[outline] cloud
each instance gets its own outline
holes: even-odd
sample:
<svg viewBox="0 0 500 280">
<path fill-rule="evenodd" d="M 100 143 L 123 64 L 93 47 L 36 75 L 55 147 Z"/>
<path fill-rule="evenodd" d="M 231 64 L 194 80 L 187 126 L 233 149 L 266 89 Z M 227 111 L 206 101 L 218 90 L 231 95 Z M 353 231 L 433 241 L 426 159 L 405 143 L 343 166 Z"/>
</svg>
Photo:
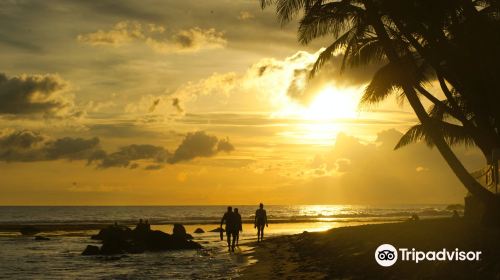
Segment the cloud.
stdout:
<svg viewBox="0 0 500 280">
<path fill-rule="evenodd" d="M 251 67 L 259 78 L 273 77 L 286 82 L 282 86 L 287 96 L 292 100 L 302 104 L 307 105 L 325 85 L 333 85 L 339 88 L 345 87 L 358 86 L 368 82 L 371 78 L 374 72 L 379 67 L 375 65 L 345 70 L 342 74 L 340 70 L 342 58 L 342 55 L 334 56 L 332 60 L 326 63 L 324 67 L 310 80 L 309 74 L 319 55 L 325 49 L 321 49 L 314 53 L 310 53 L 305 51 L 299 51 L 292 55 L 282 60 L 278 60 L 273 58 L 261 60 Z"/>
<path fill-rule="evenodd" d="M 84 107 L 85 108 L 85 112 L 94 112 L 92 113 L 107 111 L 112 108 L 117 106 L 117 104 L 113 101 L 110 100 L 106 101 L 98 102 L 100 101 L 92 101 L 92 100 L 86 103 Z"/>
<path fill-rule="evenodd" d="M 45 140 L 44 136 L 38 133 L 30 131 L 22 130 L 24 131 L 15 131 L 10 133 L 4 133 L 0 138 L 0 147 L 3 148 L 24 149 L 28 149 L 33 147 L 39 143 Z"/>
<path fill-rule="evenodd" d="M 100 151 L 98 138 L 91 138 L 87 139 L 66 137 L 57 139 L 52 139 L 49 137 L 36 132 L 24 130 L 22 131 L 4 132 L 0 137 L 0 161 L 11 162 L 20 162 L 47 161 L 63 159 L 72 160 L 86 160 L 93 156 L 95 153 Z"/>
<path fill-rule="evenodd" d="M 157 98 L 159 99 L 155 99 L 149 110 L 150 113 L 154 112 L 159 103 L 160 103 L 161 99 Z"/>
<path fill-rule="evenodd" d="M 178 98 L 172 98 L 172 105 L 179 113 L 183 113 L 184 111 L 184 110 L 180 104 L 180 99 Z"/>
<path fill-rule="evenodd" d="M 309 73 L 322 49 L 315 52 L 299 51 L 283 59 L 267 58 L 262 59 L 251 65 L 242 73 L 229 72 L 223 73 L 213 73 L 208 77 L 195 81 L 188 82 L 173 90 L 168 90 L 164 95 L 145 95 L 138 101 L 132 102 L 126 105 L 126 111 L 132 113 L 149 114 L 151 106 L 158 99 L 165 100 L 156 107 L 155 113 L 166 115 L 184 113 L 188 114 L 196 111 L 211 112 L 224 110 L 244 112 L 271 112 L 275 115 L 284 116 L 290 108 L 304 108 L 310 104 L 318 94 L 328 87 L 347 94 L 361 94 L 363 84 L 370 80 L 373 68 L 369 66 L 360 70 L 347 71 L 341 75 L 340 71 L 341 57 L 336 57 L 313 79 L 309 80 Z"/>
<path fill-rule="evenodd" d="M 89 159 L 89 162 L 98 162 L 97 166 L 100 168 L 119 167 L 123 167 L 136 168 L 137 166 L 134 161 L 143 160 L 149 160 L 149 161 L 162 163 L 167 161 L 171 154 L 164 148 L 159 146 L 147 145 L 141 145 L 133 144 L 126 146 L 122 147 L 116 152 L 108 154 L 105 152 L 96 155 L 95 154 L 93 158 Z"/>
<path fill-rule="evenodd" d="M 52 160 L 62 159 L 77 160 L 86 160 L 95 153 L 99 151 L 99 144 L 100 142 L 99 138 L 95 137 L 87 139 L 82 138 L 78 138 L 64 137 L 49 142 L 45 145 L 44 149 L 47 155 L 47 159 Z"/>
<path fill-rule="evenodd" d="M 23 162 L 50 161 L 63 159 L 70 160 L 82 160 L 87 161 L 88 165 L 94 165 L 100 168 L 118 167 L 136 169 L 143 163 L 146 163 L 145 170 L 158 170 L 166 164 L 174 164 L 185 161 L 189 161 L 199 157 L 211 157 L 220 152 L 230 152 L 234 150 L 234 146 L 226 139 L 220 139 L 215 136 L 209 135 L 202 131 L 187 134 L 180 145 L 176 148 L 173 154 L 163 147 L 147 144 L 132 144 L 120 147 L 116 152 L 107 152 L 100 147 L 100 140 L 96 137 L 86 139 L 67 137 L 54 139 L 36 132 L 26 130 L 20 131 L 4 131 L 0 135 L 0 161 L 9 162 Z"/>
<path fill-rule="evenodd" d="M 152 104 L 156 103 L 157 100 L 160 100 L 155 107 L 155 112 L 162 114 L 175 114 L 184 113 L 186 110 L 185 103 L 191 103 L 195 102 L 202 97 L 211 97 L 209 101 L 214 102 L 218 105 L 224 104 L 225 100 L 238 85 L 243 80 L 236 73 L 231 72 L 222 74 L 215 73 L 208 77 L 194 82 L 188 82 L 178 88 L 173 92 L 162 95 L 143 95 L 139 101 L 129 103 L 125 107 L 125 111 L 128 113 L 133 113 L 144 114 L 151 113 Z"/>
<path fill-rule="evenodd" d="M 194 27 L 186 30 L 180 30 L 169 39 L 165 40 L 158 40 L 150 37 L 146 39 L 146 44 L 150 46 L 154 50 L 161 53 L 184 52 L 196 52 L 201 50 L 222 48 L 226 46 L 227 42 L 222 32 L 217 32 L 214 28 L 206 29 L 202 29 L 198 27 Z"/>
<path fill-rule="evenodd" d="M 163 168 L 164 166 L 160 164 L 151 164 L 153 165 L 149 165 L 144 168 L 146 170 L 158 170 Z"/>
<path fill-rule="evenodd" d="M 136 21 L 122 21 L 114 25 L 112 29 L 106 31 L 102 30 L 85 34 L 81 34 L 77 36 L 77 41 L 94 46 L 108 46 L 119 47 L 134 42 L 140 42 L 145 44 L 155 51 L 161 53 L 172 53 L 195 52 L 202 50 L 210 49 L 223 48 L 227 43 L 223 33 L 215 30 L 214 28 L 204 29 L 197 27 L 181 30 L 174 32 L 168 36 L 165 35 L 166 28 L 160 25 L 150 24 L 142 24 Z"/>
<path fill-rule="evenodd" d="M 376 140 L 372 142 L 366 142 L 343 133 L 339 134 L 335 144 L 330 152 L 318 155 L 310 162 L 309 169 L 302 175 L 310 179 L 306 184 L 309 188 L 316 188 L 318 193 L 327 192 L 329 197 L 334 197 L 340 203 L 348 201 L 352 203 L 405 203 L 411 201 L 422 201 L 429 203 L 453 201 L 461 200 L 465 194 L 464 190 L 460 183 L 437 151 L 430 149 L 423 143 L 417 143 L 396 151 L 392 150 L 403 133 L 393 129 L 379 132 Z M 468 169 L 472 171 L 483 166 L 481 153 L 475 150 L 468 150 L 461 148 L 456 150 L 457 155 L 462 159 Z"/>
<path fill-rule="evenodd" d="M 172 157 L 167 161 L 171 164 L 183 161 L 187 161 L 193 159 L 197 157 L 210 157 L 215 155 L 219 152 L 229 152 L 235 149 L 233 146 L 227 139 L 223 139 L 219 140 L 216 136 L 211 136 L 202 131 L 200 131 L 193 133 L 188 133 L 182 142 L 175 151 Z"/>
<path fill-rule="evenodd" d="M 228 139 L 219 139 L 215 136 L 209 135 L 202 131 L 187 134 L 180 145 L 176 149 L 173 154 L 164 148 L 159 146 L 147 145 L 139 145 L 135 144 L 122 147 L 116 152 L 108 154 L 104 152 L 95 155 L 88 161 L 97 163 L 98 168 L 121 167 L 131 167 L 136 168 L 133 164 L 141 160 L 146 160 L 151 163 L 144 168 L 147 170 L 153 170 L 160 169 L 165 163 L 174 164 L 184 161 L 189 161 L 199 157 L 211 157 L 220 152 L 230 152 L 234 150 L 234 146 L 230 143 Z"/>
<path fill-rule="evenodd" d="M 123 21 L 117 23 L 112 29 L 107 31 L 99 30 L 95 32 L 86 34 L 78 35 L 77 38 L 78 41 L 84 43 L 94 46 L 106 45 L 110 45 L 116 47 L 121 46 L 134 40 L 139 39 L 144 39 L 143 29 L 142 25 L 137 22 L 131 22 Z"/>
<path fill-rule="evenodd" d="M 4 74 L 0 72 L 0 115 L 23 116 L 33 116 L 40 115 L 46 117 L 64 117 L 72 115 L 76 116 L 81 113 L 76 112 L 74 106 L 73 97 L 67 93 L 70 84 L 57 75 L 23 75 L 12 77 L 8 77 Z"/>
<path fill-rule="evenodd" d="M 245 20 L 249 20 L 255 18 L 255 17 L 251 12 L 245 11 L 241 11 L 239 15 L 238 14 L 238 19 L 243 21 Z"/>
</svg>

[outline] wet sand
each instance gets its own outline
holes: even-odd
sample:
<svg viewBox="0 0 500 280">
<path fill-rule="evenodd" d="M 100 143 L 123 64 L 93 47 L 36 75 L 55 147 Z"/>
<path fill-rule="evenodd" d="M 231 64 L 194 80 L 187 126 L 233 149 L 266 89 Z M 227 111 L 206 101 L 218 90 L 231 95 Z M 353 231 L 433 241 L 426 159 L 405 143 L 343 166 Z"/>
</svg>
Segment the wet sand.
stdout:
<svg viewBox="0 0 500 280">
<path fill-rule="evenodd" d="M 399 279 L 500 279 L 500 229 L 485 228 L 473 223 L 464 221 L 460 219 L 434 219 L 414 222 L 405 222 L 385 224 L 355 226 L 338 228 L 323 232 L 307 233 L 271 238 L 257 244 L 254 252 L 249 257 L 258 261 L 243 270 L 240 279 Z M 391 244 L 398 248 L 413 248 L 424 251 L 448 249 L 449 250 L 482 251 L 480 261 L 424 261 L 419 263 L 398 261 L 392 267 L 382 267 L 377 264 L 374 258 L 375 249 L 380 245 L 386 243 Z"/>
</svg>

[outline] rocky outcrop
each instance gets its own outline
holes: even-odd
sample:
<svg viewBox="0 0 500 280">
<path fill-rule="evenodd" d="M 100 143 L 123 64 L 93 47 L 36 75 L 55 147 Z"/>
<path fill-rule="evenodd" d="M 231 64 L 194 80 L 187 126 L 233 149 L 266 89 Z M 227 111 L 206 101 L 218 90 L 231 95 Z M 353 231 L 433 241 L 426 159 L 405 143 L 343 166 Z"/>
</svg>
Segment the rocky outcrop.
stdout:
<svg viewBox="0 0 500 280">
<path fill-rule="evenodd" d="M 193 232 L 197 234 L 205 233 L 205 232 L 202 228 L 198 228 Z"/>
<path fill-rule="evenodd" d="M 90 237 L 95 240 L 101 240 L 102 244 L 101 248 L 90 245 L 85 249 L 82 255 L 109 255 L 129 253 L 141 253 L 147 251 L 163 251 L 170 250 L 199 249 L 203 246 L 191 240 L 193 237 L 189 234 L 187 234 L 185 228 L 180 224 L 175 224 L 172 235 L 158 230 L 151 230 L 148 224 L 139 223 L 134 230 L 124 226 L 113 225 L 103 229 L 96 235 Z M 97 247 L 97 252 L 94 247 Z"/>
<path fill-rule="evenodd" d="M 173 232 L 173 236 L 176 237 L 181 238 L 185 238 L 189 240 L 192 240 L 193 238 L 193 236 L 187 233 L 183 225 L 179 224 L 174 224 Z"/>
<path fill-rule="evenodd" d="M 225 230 L 219 227 L 214 229 L 213 229 L 208 232 L 222 232 L 220 231 L 224 232 Z"/>
<path fill-rule="evenodd" d="M 132 236 L 133 231 L 129 228 L 125 226 L 117 225 L 112 225 L 100 230 L 98 234 L 96 235 L 91 236 L 91 239 L 97 240 L 114 239 L 130 239 Z"/>
<path fill-rule="evenodd" d="M 87 245 L 86 249 L 82 252 L 82 255 L 98 255 L 100 254 L 100 250 L 98 246 L 91 245 Z"/>
</svg>

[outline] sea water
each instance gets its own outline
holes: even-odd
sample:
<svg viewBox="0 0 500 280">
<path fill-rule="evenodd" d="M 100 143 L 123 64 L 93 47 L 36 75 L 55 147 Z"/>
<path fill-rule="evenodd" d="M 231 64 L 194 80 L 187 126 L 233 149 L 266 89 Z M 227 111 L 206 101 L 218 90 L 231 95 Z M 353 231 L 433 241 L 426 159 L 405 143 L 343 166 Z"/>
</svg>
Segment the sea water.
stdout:
<svg viewBox="0 0 500 280">
<path fill-rule="evenodd" d="M 244 254 L 249 251 L 256 238 L 256 233 L 252 223 L 257 206 L 232 206 L 239 208 L 244 224 L 240 239 L 240 246 L 236 253 L 228 253 L 225 241 L 221 241 L 218 232 L 208 232 L 217 227 L 227 206 L 88 206 L 48 207 L 0 206 L 0 279 L 146 279 L 150 278 L 167 279 L 230 279 L 238 276 L 242 268 L 251 261 Z M 446 205 L 422 205 L 378 207 L 373 206 L 335 205 L 294 205 L 290 206 L 266 206 L 270 224 L 266 231 L 266 237 L 300 233 L 304 231 L 319 231 L 342 226 L 398 221 L 406 219 L 413 214 L 417 214 L 422 218 L 451 216 L 451 211 L 446 209 Z M 140 219 L 148 219 L 153 228 L 171 233 L 173 223 L 182 223 L 195 240 L 203 245 L 204 249 L 109 256 L 82 256 L 81 253 L 87 245 L 99 245 L 98 241 L 91 240 L 90 235 L 97 233 L 96 225 L 116 223 L 133 226 Z M 47 241 L 35 241 L 32 236 L 25 236 L 7 229 L 15 225 L 37 225 L 53 229 L 39 234 L 51 238 Z M 203 228 L 206 232 L 202 234 L 192 233 L 197 228 Z M 74 227 L 70 230 L 64 227 L 69 225 Z"/>
</svg>

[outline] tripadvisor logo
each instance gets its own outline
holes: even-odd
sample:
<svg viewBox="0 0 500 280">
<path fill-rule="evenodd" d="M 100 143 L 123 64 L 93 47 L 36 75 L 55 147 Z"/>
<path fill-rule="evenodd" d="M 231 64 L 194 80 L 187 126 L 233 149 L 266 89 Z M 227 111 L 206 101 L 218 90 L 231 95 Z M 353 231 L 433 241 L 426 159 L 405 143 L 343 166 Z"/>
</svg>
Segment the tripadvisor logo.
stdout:
<svg viewBox="0 0 500 280">
<path fill-rule="evenodd" d="M 376 249 L 375 254 L 375 259 L 379 265 L 386 267 L 391 266 L 397 261 L 398 257 L 398 253 L 395 247 L 389 244 L 382 244 Z"/>
<path fill-rule="evenodd" d="M 394 265 L 398 259 L 398 254 L 401 261 L 408 261 L 418 263 L 422 261 L 479 261 L 480 259 L 481 251 L 462 251 L 457 248 L 451 251 L 444 249 L 437 251 L 419 251 L 413 248 L 411 250 L 407 248 L 401 248 L 397 249 L 393 246 L 389 244 L 381 244 L 375 251 L 375 259 L 378 264 L 382 266 L 387 267 Z"/>
</svg>

